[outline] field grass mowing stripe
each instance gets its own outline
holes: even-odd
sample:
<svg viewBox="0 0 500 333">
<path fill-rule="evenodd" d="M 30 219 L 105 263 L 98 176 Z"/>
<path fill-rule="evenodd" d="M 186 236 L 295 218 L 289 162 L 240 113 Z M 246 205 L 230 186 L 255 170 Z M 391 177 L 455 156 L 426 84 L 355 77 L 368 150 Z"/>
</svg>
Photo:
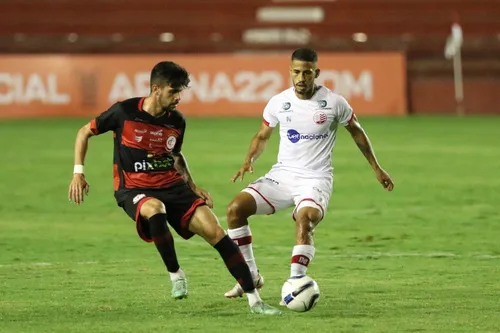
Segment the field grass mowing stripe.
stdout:
<svg viewBox="0 0 500 333">
<path fill-rule="evenodd" d="M 483 253 L 475 253 L 461 254 L 446 252 L 366 252 L 362 253 L 328 254 L 329 258 L 352 259 L 365 259 L 388 258 L 405 258 L 409 257 L 424 258 L 459 258 L 483 260 L 496 260 L 500 259 L 500 255 L 496 255 Z M 134 262 L 143 262 L 145 261 L 140 259 L 134 260 L 128 260 L 111 261 L 95 261 L 73 262 L 56 262 L 52 263 L 46 262 L 42 262 L 24 263 L 22 262 L 10 264 L 0 264 L 0 268 L 31 267 L 35 268 L 38 267 L 53 267 L 70 264 L 79 265 L 109 265 Z M 259 256 L 259 259 L 272 259 L 282 257 L 280 256 Z M 199 258 L 195 257 L 190 260 L 206 260 L 206 258 Z"/>
</svg>

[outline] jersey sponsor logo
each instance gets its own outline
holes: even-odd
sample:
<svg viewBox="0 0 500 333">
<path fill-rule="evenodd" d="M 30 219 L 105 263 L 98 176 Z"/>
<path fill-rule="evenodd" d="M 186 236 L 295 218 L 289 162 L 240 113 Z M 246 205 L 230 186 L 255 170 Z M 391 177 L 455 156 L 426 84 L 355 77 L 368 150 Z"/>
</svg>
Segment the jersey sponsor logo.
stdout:
<svg viewBox="0 0 500 333">
<path fill-rule="evenodd" d="M 323 134 L 301 134 L 295 130 L 290 128 L 287 132 L 287 136 L 289 140 L 293 143 L 297 143 L 301 140 L 320 140 L 325 139 L 329 136 L 328 135 L 327 133 Z"/>
<path fill-rule="evenodd" d="M 327 120 L 327 116 L 325 112 L 319 111 L 315 113 L 313 117 L 314 122 L 319 125 L 324 124 Z"/>
<path fill-rule="evenodd" d="M 282 107 L 280 111 L 278 112 L 281 113 L 288 112 L 292 112 L 293 110 L 291 108 L 291 103 L 289 102 L 284 102 L 282 105 Z"/>
<path fill-rule="evenodd" d="M 150 170 L 154 170 L 153 166 L 151 163 L 144 160 L 141 162 L 135 162 L 134 165 L 134 170 L 135 172 L 142 171 Z"/>
<path fill-rule="evenodd" d="M 170 156 L 166 158 L 154 159 L 144 160 L 139 162 L 135 162 L 134 165 L 134 171 L 136 172 L 153 171 L 160 169 L 171 169 L 173 166 L 173 160 Z"/>
<path fill-rule="evenodd" d="M 127 147 L 143 150 L 154 155 L 159 155 L 170 152 L 168 146 L 175 144 L 182 134 L 180 130 L 175 128 L 166 128 L 161 125 L 156 125 L 144 123 L 138 123 L 134 121 L 126 120 L 124 123 L 121 138 L 121 144 Z M 139 133 L 136 131 L 143 131 L 146 130 L 146 133 Z M 175 137 L 175 141 L 168 138 Z M 171 141 L 167 146 L 167 140 Z"/>
<path fill-rule="evenodd" d="M 328 104 L 326 100 L 319 100 L 318 103 L 318 107 L 321 109 L 331 110 L 333 108 L 331 107 L 327 107 L 327 103 Z"/>
<path fill-rule="evenodd" d="M 153 136 L 163 136 L 163 130 L 161 129 L 157 131 L 152 131 L 149 133 Z"/>
</svg>

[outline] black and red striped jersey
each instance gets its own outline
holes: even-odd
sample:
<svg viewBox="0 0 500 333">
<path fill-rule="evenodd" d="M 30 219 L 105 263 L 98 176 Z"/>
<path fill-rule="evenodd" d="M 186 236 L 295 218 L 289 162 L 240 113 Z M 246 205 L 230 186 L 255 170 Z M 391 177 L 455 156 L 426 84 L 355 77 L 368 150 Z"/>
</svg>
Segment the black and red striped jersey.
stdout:
<svg viewBox="0 0 500 333">
<path fill-rule="evenodd" d="M 110 131 L 114 131 L 114 191 L 118 192 L 129 189 L 158 189 L 167 188 L 183 179 L 174 167 L 174 159 L 171 152 L 180 152 L 186 125 L 183 115 L 178 111 L 170 111 L 159 117 L 155 117 L 144 111 L 142 107 L 145 98 L 132 98 L 115 104 L 91 121 L 91 129 L 95 136 Z"/>
</svg>

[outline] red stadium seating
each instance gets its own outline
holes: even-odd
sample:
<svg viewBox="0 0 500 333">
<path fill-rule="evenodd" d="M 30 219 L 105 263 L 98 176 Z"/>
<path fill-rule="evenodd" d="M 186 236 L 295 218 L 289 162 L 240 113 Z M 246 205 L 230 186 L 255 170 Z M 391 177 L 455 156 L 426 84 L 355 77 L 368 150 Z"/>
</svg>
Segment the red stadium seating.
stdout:
<svg viewBox="0 0 500 333">
<path fill-rule="evenodd" d="M 183 0 L 176 1 L 154 0 L 87 0 L 83 1 L 65 0 L 5 0 L 0 3 L 0 45 L 5 52 L 211 52 L 243 50 L 288 49 L 298 45 L 290 44 L 249 44 L 243 42 L 242 35 L 246 29 L 271 27 L 308 29 L 311 34 L 309 45 L 322 50 L 363 50 L 402 49 L 416 55 L 441 52 L 452 22 L 458 18 L 463 28 L 466 38 L 465 50 L 472 52 L 488 48 L 492 52 L 500 52 L 497 36 L 500 31 L 500 0 L 352 0 L 289 2 L 266 0 Z M 266 6 L 299 7 L 320 6 L 324 11 L 324 21 L 317 23 L 269 23 L 256 21 L 256 9 Z M 368 34 L 367 43 L 355 43 L 350 36 L 358 31 Z M 169 31 L 175 35 L 175 40 L 169 43 L 159 42 L 158 34 Z M 77 34 L 78 39 L 71 42 L 68 34 Z"/>
</svg>

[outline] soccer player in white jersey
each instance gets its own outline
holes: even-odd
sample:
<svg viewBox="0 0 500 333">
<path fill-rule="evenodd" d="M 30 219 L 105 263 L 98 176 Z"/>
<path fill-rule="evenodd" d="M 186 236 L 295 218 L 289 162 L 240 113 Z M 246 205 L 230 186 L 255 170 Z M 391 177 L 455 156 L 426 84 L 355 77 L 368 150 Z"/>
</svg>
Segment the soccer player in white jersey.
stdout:
<svg viewBox="0 0 500 333">
<path fill-rule="evenodd" d="M 275 127 L 279 124 L 280 143 L 277 162 L 266 175 L 251 183 L 236 196 L 227 208 L 228 234 L 239 247 L 250 268 L 256 288 L 262 288 L 264 281 L 257 267 L 252 248 L 252 234 L 248 224 L 248 217 L 257 214 L 272 214 L 276 211 L 294 206 L 292 216 L 295 221 L 296 242 L 292 252 L 290 276 L 306 275 L 307 268 L 314 256 L 313 231 L 326 213 L 333 185 L 332 151 L 335 144 L 338 125 L 346 128 L 374 171 L 376 178 L 386 190 L 393 191 L 394 184 L 388 173 L 382 169 L 376 158 L 368 137 L 358 121 L 347 101 L 341 96 L 324 87 L 315 84 L 315 79 L 321 74 L 317 64 L 318 57 L 314 50 L 302 48 L 296 50 L 291 57 L 290 73 L 293 83 L 292 87 L 271 98 L 263 112 L 263 122 L 258 132 L 253 138 L 243 165 L 233 177 L 231 181 L 242 180 L 246 172 L 253 173 L 253 163 L 263 151 Z M 244 293 L 239 284 L 224 294 L 227 298 L 240 297 Z"/>
</svg>

